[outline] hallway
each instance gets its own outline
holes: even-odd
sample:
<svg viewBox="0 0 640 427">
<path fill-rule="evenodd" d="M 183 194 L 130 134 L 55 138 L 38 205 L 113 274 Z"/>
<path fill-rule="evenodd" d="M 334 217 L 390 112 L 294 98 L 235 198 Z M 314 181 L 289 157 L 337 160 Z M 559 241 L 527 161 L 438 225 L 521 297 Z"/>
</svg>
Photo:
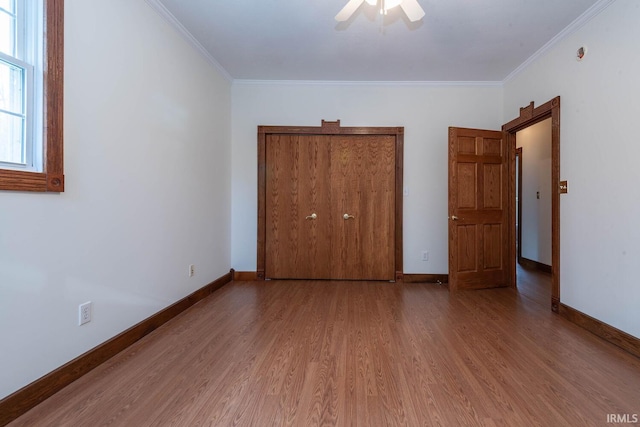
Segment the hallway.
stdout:
<svg viewBox="0 0 640 427">
<path fill-rule="evenodd" d="M 552 275 L 548 273 L 538 270 L 524 267 L 517 263 L 516 264 L 516 272 L 518 293 L 536 303 L 541 304 L 544 308 L 549 308 L 551 304 L 551 291 Z"/>
</svg>

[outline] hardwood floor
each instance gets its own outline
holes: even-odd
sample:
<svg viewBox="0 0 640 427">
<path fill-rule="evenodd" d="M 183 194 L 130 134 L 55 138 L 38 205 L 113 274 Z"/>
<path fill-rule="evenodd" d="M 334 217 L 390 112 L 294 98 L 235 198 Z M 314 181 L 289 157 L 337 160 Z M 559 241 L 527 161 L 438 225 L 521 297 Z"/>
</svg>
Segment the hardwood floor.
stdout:
<svg viewBox="0 0 640 427">
<path fill-rule="evenodd" d="M 552 313 L 547 302 L 540 305 L 525 295 L 506 288 L 449 294 L 447 288 L 432 284 L 399 284 L 366 282 L 272 281 L 268 282 L 234 282 L 221 289 L 10 424 L 14 426 L 233 426 L 476 426 L 607 426 L 607 414 L 640 414 L 640 360 Z"/>
<path fill-rule="evenodd" d="M 516 262 L 516 272 L 518 292 L 523 296 L 546 307 L 550 307 L 552 291 L 552 275 L 533 268 L 526 268 Z"/>
</svg>

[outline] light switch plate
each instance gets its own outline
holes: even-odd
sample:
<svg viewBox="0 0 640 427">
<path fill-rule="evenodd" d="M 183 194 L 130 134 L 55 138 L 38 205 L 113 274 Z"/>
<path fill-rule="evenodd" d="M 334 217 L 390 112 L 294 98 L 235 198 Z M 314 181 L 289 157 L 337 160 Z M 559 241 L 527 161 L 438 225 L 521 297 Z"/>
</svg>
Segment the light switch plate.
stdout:
<svg viewBox="0 0 640 427">
<path fill-rule="evenodd" d="M 560 194 L 564 194 L 568 193 L 568 186 L 567 181 L 560 181 Z"/>
</svg>

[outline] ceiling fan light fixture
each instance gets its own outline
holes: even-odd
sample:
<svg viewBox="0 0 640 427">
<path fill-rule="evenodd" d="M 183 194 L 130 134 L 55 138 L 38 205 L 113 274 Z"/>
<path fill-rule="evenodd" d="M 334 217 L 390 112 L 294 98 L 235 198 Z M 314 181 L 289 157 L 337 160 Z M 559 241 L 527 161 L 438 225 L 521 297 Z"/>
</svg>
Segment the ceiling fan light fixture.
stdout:
<svg viewBox="0 0 640 427">
<path fill-rule="evenodd" d="M 404 0 L 385 0 L 383 3 L 384 9 L 389 10 L 400 5 L 403 1 Z"/>
<path fill-rule="evenodd" d="M 357 9 L 365 2 L 372 6 L 379 6 L 381 15 L 386 15 L 388 10 L 400 6 L 403 10 L 411 22 L 415 22 L 423 18 L 425 14 L 424 10 L 422 9 L 417 0 L 349 0 L 342 10 L 337 14 L 335 18 L 338 22 L 342 22 L 348 20 Z"/>
<path fill-rule="evenodd" d="M 386 14 L 388 10 L 389 10 L 398 6 L 404 1 L 402 0 L 365 0 L 368 5 L 373 6 L 379 6 L 380 14 Z"/>
<path fill-rule="evenodd" d="M 374 6 L 375 6 L 380 3 L 384 8 L 388 10 L 400 5 L 401 4 L 403 0 L 365 0 L 369 5 Z"/>
</svg>

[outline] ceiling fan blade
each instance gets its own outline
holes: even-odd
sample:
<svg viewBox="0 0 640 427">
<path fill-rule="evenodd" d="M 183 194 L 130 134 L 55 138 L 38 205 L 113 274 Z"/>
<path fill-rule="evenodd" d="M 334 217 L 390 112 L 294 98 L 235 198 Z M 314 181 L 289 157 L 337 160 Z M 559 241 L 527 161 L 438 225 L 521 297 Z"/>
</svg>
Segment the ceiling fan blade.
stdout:
<svg viewBox="0 0 640 427">
<path fill-rule="evenodd" d="M 344 7 L 335 17 L 335 21 L 342 22 L 348 20 L 351 16 L 360 6 L 365 0 L 350 0 Z"/>
<path fill-rule="evenodd" d="M 425 12 L 420 5 L 417 0 L 403 0 L 400 5 L 403 10 L 411 22 L 419 21 L 421 19 L 425 16 Z"/>
</svg>

